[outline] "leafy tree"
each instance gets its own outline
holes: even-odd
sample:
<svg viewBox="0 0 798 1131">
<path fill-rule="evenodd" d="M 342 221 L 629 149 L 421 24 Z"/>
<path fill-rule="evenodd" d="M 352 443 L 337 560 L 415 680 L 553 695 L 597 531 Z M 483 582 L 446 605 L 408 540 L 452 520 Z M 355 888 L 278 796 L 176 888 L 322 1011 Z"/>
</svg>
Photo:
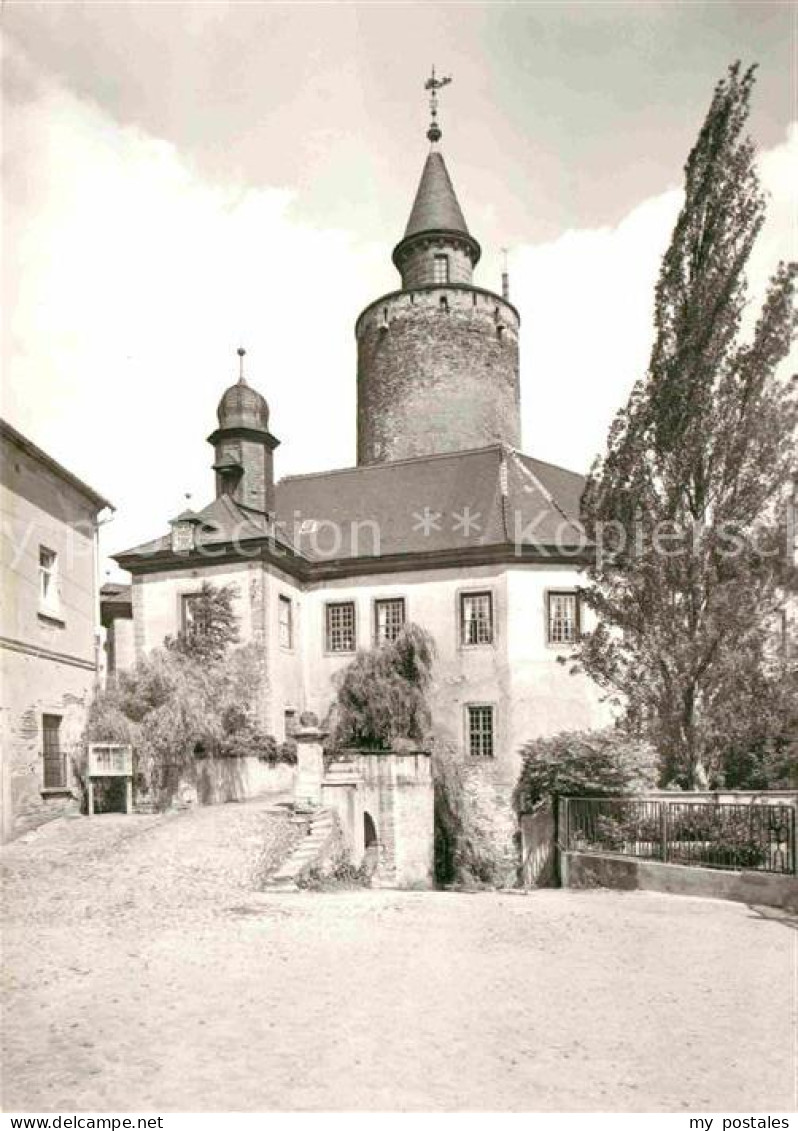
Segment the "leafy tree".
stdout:
<svg viewBox="0 0 798 1131">
<path fill-rule="evenodd" d="M 86 731 L 86 742 L 116 741 L 133 745 L 139 787 L 157 803 L 166 803 L 182 778 L 192 780 L 197 756 L 257 756 L 269 762 L 296 762 L 296 750 L 289 744 L 278 745 L 273 737 L 265 732 L 259 720 L 259 698 L 265 675 L 263 652 L 254 642 L 226 651 L 223 658 L 215 660 L 174 647 L 155 650 L 141 659 L 131 671 L 121 672 L 115 682 L 96 694 L 90 706 Z"/>
<path fill-rule="evenodd" d="M 191 601 L 191 619 L 185 630 L 181 630 L 175 638 L 167 637 L 165 644 L 167 648 L 203 661 L 220 659 L 228 648 L 237 643 L 239 639 L 238 621 L 232 604 L 237 588 L 232 584 L 217 587 L 207 580 L 202 583 L 200 591 Z"/>
<path fill-rule="evenodd" d="M 426 694 L 430 681 L 435 652 L 434 640 L 428 632 L 414 624 L 407 624 L 396 639 L 360 653 L 337 677 L 337 694 L 334 706 L 330 742 L 331 748 L 357 747 L 375 749 L 390 749 L 398 744 L 422 742 L 428 736 L 431 720 Z"/>
<path fill-rule="evenodd" d="M 736 63 L 716 87 L 708 113 L 685 168 L 685 200 L 662 264 L 655 297 L 655 339 L 646 378 L 639 380 L 611 428 L 605 455 L 594 464 L 582 499 L 584 530 L 597 547 L 585 599 L 597 614 L 598 626 L 578 652 L 584 668 L 626 708 L 628 722 L 650 735 L 663 755 L 662 780 L 694 788 L 716 769 L 730 723 L 739 735 L 758 727 L 759 707 L 752 690 L 763 683 L 770 664 L 768 642 L 788 564 L 785 531 L 785 488 L 794 470 L 798 404 L 795 385 L 779 378 L 778 367 L 787 354 L 796 327 L 792 300 L 797 264 L 780 264 L 772 277 L 751 338 L 743 341 L 740 328 L 747 302 L 746 267 L 765 216 L 765 201 L 756 175 L 754 146 L 745 133 L 754 73 Z"/>
<path fill-rule="evenodd" d="M 518 813 L 530 812 L 542 801 L 555 796 L 603 796 L 639 792 L 656 786 L 656 753 L 649 744 L 613 727 L 590 732 L 562 732 L 553 736 L 529 741 L 521 749 L 522 767 L 513 796 L 513 803 Z"/>
</svg>

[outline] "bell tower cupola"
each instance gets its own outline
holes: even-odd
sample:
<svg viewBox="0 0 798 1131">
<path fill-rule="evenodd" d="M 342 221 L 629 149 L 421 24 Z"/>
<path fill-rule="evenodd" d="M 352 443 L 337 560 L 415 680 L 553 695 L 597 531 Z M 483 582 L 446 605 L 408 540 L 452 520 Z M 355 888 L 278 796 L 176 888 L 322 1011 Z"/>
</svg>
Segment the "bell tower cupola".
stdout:
<svg viewBox="0 0 798 1131">
<path fill-rule="evenodd" d="M 227 389 L 221 397 L 217 410 L 218 427 L 207 440 L 214 447 L 215 459 L 213 467 L 216 475 L 216 497 L 227 495 L 239 504 L 262 514 L 273 513 L 274 506 L 273 452 L 280 442 L 269 432 L 269 409 L 265 398 L 248 384 L 244 376 L 244 359 L 246 352 L 243 348 L 238 348 L 239 374 L 238 381 Z"/>
<path fill-rule="evenodd" d="M 519 316 L 504 290 L 501 295 L 474 286 L 473 274 L 482 250 L 469 230 L 440 148 L 442 133 L 438 120 L 438 93 L 452 78 L 436 76 L 434 67 L 425 87 L 430 97 L 431 122 L 426 134 L 430 145 L 403 237 L 393 251 L 393 261 L 401 277 L 401 289 L 376 300 L 361 313 L 356 325 L 358 352 L 358 464 L 364 464 L 476 448 L 499 442 L 520 447 Z"/>
</svg>

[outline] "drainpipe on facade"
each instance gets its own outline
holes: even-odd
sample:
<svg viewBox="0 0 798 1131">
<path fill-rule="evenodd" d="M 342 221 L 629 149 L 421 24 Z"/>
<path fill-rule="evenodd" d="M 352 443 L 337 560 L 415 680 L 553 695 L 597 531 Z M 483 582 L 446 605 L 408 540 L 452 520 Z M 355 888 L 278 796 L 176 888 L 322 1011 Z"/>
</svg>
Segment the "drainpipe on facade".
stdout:
<svg viewBox="0 0 798 1131">
<path fill-rule="evenodd" d="M 93 630 L 94 646 L 94 667 L 95 671 L 94 686 L 95 692 L 101 688 L 101 652 L 102 648 L 101 631 L 101 597 L 99 531 L 101 527 L 112 521 L 115 516 L 115 508 L 111 507 L 102 510 L 110 510 L 110 514 L 104 519 L 100 517 L 104 511 L 99 512 L 94 518 L 93 527 L 92 550 L 93 554 L 94 614 L 94 626 Z"/>
</svg>

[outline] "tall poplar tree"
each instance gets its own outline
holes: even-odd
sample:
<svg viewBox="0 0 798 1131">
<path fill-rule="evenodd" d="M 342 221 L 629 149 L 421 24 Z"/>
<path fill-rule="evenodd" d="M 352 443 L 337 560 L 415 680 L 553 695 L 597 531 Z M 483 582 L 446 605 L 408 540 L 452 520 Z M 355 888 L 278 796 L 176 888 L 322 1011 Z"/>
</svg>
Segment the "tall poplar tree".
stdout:
<svg viewBox="0 0 798 1131">
<path fill-rule="evenodd" d="M 765 217 L 765 199 L 757 177 L 754 145 L 746 133 L 754 71 L 735 63 L 715 89 L 708 113 L 685 167 L 685 199 L 661 268 L 655 295 L 655 337 L 649 367 L 611 427 L 605 454 L 593 465 L 582 500 L 584 529 L 597 546 L 584 599 L 597 613 L 598 627 L 583 643 L 579 655 L 584 668 L 625 707 L 628 722 L 651 736 L 660 751 L 663 781 L 699 787 L 717 766 L 725 745 L 746 740 L 769 715 L 772 688 L 778 683 L 778 656 L 772 647 L 774 620 L 790 568 L 786 526 L 789 486 L 796 473 L 797 379 L 783 380 L 776 371 L 788 353 L 795 329 L 794 290 L 797 264 L 780 263 L 772 276 L 752 334 L 744 339 L 740 325 L 748 303 L 746 266 Z"/>
</svg>

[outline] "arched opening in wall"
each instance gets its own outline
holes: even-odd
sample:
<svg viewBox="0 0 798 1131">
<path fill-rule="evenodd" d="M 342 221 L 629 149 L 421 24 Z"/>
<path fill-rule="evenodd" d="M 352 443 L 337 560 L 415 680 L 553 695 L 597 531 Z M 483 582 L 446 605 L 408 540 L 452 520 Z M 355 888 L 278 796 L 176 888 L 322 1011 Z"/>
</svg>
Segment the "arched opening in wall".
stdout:
<svg viewBox="0 0 798 1131">
<path fill-rule="evenodd" d="M 448 299 L 446 296 L 441 296 L 439 302 L 441 311 L 448 313 L 449 308 Z"/>
<path fill-rule="evenodd" d="M 378 841 L 376 827 L 373 819 L 367 811 L 364 811 L 363 817 L 364 827 L 364 848 L 368 849 L 377 845 Z"/>
</svg>

